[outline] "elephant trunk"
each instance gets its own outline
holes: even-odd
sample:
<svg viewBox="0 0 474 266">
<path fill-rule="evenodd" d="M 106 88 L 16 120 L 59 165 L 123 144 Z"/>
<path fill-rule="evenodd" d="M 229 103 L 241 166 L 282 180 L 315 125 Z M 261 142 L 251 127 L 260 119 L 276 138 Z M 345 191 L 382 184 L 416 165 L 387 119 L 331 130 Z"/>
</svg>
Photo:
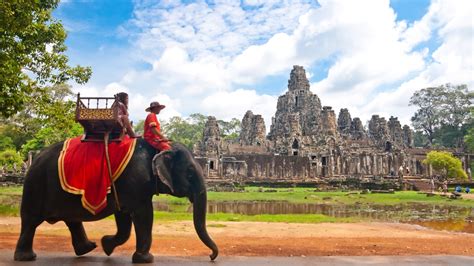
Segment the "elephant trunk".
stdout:
<svg viewBox="0 0 474 266">
<path fill-rule="evenodd" d="M 204 192 L 194 194 L 193 211 L 193 216 L 194 226 L 197 233 L 202 242 L 209 248 L 212 250 L 212 254 L 210 255 L 210 259 L 213 260 L 218 256 L 218 249 L 216 244 L 211 238 L 208 233 L 206 227 L 206 219 L 207 199 L 207 195 L 206 191 L 202 191 Z"/>
</svg>

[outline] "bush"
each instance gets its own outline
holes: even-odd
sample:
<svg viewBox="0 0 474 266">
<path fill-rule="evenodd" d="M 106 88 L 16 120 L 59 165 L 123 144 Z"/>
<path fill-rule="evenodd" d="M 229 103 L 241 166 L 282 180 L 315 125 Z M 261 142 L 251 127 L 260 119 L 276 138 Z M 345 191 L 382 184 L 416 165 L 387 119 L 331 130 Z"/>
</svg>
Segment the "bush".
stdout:
<svg viewBox="0 0 474 266">
<path fill-rule="evenodd" d="M 12 170 L 15 163 L 16 165 L 18 170 L 21 169 L 23 162 L 21 155 L 19 153 L 12 149 L 6 149 L 8 150 L 1 151 L 0 154 L 0 166 L 3 166 L 7 168 L 4 170 Z"/>
<path fill-rule="evenodd" d="M 439 172 L 443 176 L 446 178 L 467 179 L 467 175 L 462 168 L 462 162 L 458 158 L 454 157 L 451 153 L 442 151 L 432 151 L 427 154 L 427 158 L 423 162 L 423 163 L 431 165 L 435 171 Z"/>
</svg>

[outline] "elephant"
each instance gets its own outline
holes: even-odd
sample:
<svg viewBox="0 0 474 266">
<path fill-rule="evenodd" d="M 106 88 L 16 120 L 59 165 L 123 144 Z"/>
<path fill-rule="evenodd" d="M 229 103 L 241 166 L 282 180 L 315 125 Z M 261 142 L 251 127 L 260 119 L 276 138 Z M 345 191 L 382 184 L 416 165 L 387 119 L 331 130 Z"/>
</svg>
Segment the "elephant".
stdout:
<svg viewBox="0 0 474 266">
<path fill-rule="evenodd" d="M 123 244 L 129 239 L 132 222 L 135 228 L 136 240 L 136 250 L 131 258 L 134 263 L 152 263 L 154 258 L 150 251 L 152 236 L 153 215 L 152 198 L 154 194 L 161 193 L 168 194 L 178 197 L 187 197 L 193 205 L 193 217 L 194 227 L 201 241 L 212 251 L 210 257 L 213 261 L 218 255 L 218 247 L 209 235 L 206 228 L 206 217 L 207 195 L 202 168 L 196 161 L 189 150 L 183 145 L 178 143 L 173 143 L 171 150 L 163 152 L 159 159 L 160 178 L 153 174 L 152 163 L 156 150 L 143 139 L 139 138 L 136 143 L 134 152 L 128 164 L 119 178 L 115 181 L 115 185 L 119 200 L 119 209 L 111 192 L 107 196 L 107 206 L 95 216 L 81 206 L 81 196 L 66 192 L 61 188 L 58 171 L 58 159 L 64 143 L 53 144 L 38 154 L 34 160 L 26 175 L 24 183 L 21 206 L 21 230 L 14 255 L 14 261 L 29 261 L 37 259 L 33 249 L 33 240 L 36 229 L 42 222 L 55 223 L 59 221 L 65 222 L 71 234 L 72 244 L 76 255 L 81 256 L 91 251 L 97 247 L 95 243 L 89 240 L 84 229 L 82 222 L 99 220 L 114 214 L 117 227 L 117 234 L 103 236 L 101 242 L 104 252 L 110 256 L 115 247 Z"/>
</svg>

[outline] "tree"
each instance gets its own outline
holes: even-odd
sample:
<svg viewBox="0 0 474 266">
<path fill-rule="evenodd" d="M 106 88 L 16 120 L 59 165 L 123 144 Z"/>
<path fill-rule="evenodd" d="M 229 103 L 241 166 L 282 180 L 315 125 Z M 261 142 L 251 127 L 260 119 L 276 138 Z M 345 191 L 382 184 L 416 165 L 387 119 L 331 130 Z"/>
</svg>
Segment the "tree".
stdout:
<svg viewBox="0 0 474 266">
<path fill-rule="evenodd" d="M 174 141 L 182 143 L 191 149 L 198 142 L 202 140 L 204 128 L 207 120 L 207 116 L 197 113 L 193 113 L 188 118 L 184 119 L 178 116 L 173 117 L 168 121 L 162 124 L 162 131 L 164 132 L 165 136 Z M 234 117 L 230 122 L 219 120 L 217 121 L 220 129 L 222 139 L 227 140 L 233 140 L 237 138 L 240 131 L 240 121 Z"/>
<path fill-rule="evenodd" d="M 83 129 L 81 125 L 75 122 L 72 127 L 67 130 L 59 130 L 53 127 L 45 127 L 41 129 L 35 134 L 33 138 L 27 141 L 21 148 L 21 152 L 24 157 L 26 157 L 29 151 L 33 151 L 40 150 L 50 145 L 64 140 L 71 137 L 77 137 L 83 133 Z"/>
<path fill-rule="evenodd" d="M 221 134 L 221 138 L 225 140 L 233 141 L 238 139 L 241 129 L 241 122 L 238 118 L 234 118 L 228 122 L 223 120 L 219 120 L 217 121 L 220 129 Z"/>
<path fill-rule="evenodd" d="M 471 116 L 470 123 L 468 123 L 466 133 L 464 137 L 464 141 L 466 145 L 466 150 L 467 148 L 468 152 L 474 152 L 474 108 L 471 108 Z"/>
<path fill-rule="evenodd" d="M 143 135 L 144 131 L 144 124 L 145 120 L 139 120 L 138 123 L 137 122 L 135 126 L 134 124 L 134 130 L 136 134 Z"/>
<path fill-rule="evenodd" d="M 83 133 L 83 129 L 79 124 L 75 122 L 75 101 L 72 99 L 74 95 L 71 91 L 69 86 L 65 84 L 60 84 L 44 88 L 46 95 L 36 91 L 32 93 L 31 101 L 24 105 L 24 110 L 14 115 L 7 119 L 0 121 L 4 125 L 0 127 L 0 138 L 11 138 L 16 150 L 21 150 L 24 157 L 31 150 L 39 150 L 53 143 L 64 140 L 69 137 L 74 137 Z"/>
<path fill-rule="evenodd" d="M 434 170 L 440 173 L 443 177 L 448 178 L 463 179 L 467 179 L 467 175 L 462 168 L 462 164 L 460 160 L 452 155 L 453 154 L 449 152 L 439 151 L 432 151 L 427 154 L 427 158 L 423 162 L 424 164 L 431 165 Z"/>
<path fill-rule="evenodd" d="M 172 117 L 168 122 L 164 123 L 162 129 L 166 137 L 174 141 L 180 142 L 192 150 L 193 145 L 202 139 L 202 132 L 203 134 L 204 125 L 201 120 L 200 114 L 192 114 L 189 119 L 184 119 L 178 116 Z"/>
<path fill-rule="evenodd" d="M 16 121 L 16 124 L 24 128 L 33 128 L 36 130 L 30 133 L 33 134 L 28 141 L 21 147 L 22 153 L 25 157 L 29 150 L 38 150 L 52 144 L 63 140 L 70 137 L 75 137 L 83 133 L 83 128 L 75 120 L 75 111 L 76 103 L 71 99 L 74 95 L 71 91 L 69 85 L 63 84 L 59 84 L 54 86 L 45 88 L 47 95 L 38 94 L 34 99 L 21 114 L 25 117 L 30 117 L 22 121 Z"/>
<path fill-rule="evenodd" d="M 202 135 L 202 131 L 204 128 L 207 120 L 207 116 L 204 115 L 199 113 L 194 113 L 190 115 L 188 120 L 189 120 L 190 123 L 196 125 L 196 129 L 202 129 L 201 132 Z"/>
<path fill-rule="evenodd" d="M 3 151 L 9 149 L 13 149 L 14 151 L 15 147 L 13 143 L 13 140 L 9 137 L 4 135 L 0 135 L 0 151 Z"/>
<path fill-rule="evenodd" d="M 410 105 L 418 106 L 419 108 L 411 119 L 413 127 L 418 131 L 422 131 L 426 134 L 429 144 L 435 144 L 450 147 L 457 147 L 462 146 L 462 139 L 467 130 L 465 126 L 469 121 L 470 117 L 469 112 L 474 98 L 474 94 L 468 90 L 466 85 L 460 85 L 454 86 L 450 84 L 434 87 L 425 88 L 415 92 L 410 99 Z"/>
<path fill-rule="evenodd" d="M 24 109 L 24 105 L 32 99 L 32 94 L 47 95 L 46 87 L 50 87 L 56 84 L 61 84 L 71 79 L 81 84 L 87 82 L 91 74 L 91 68 L 78 66 L 73 67 L 68 66 L 68 58 L 64 53 L 67 49 L 64 43 L 67 35 L 61 23 L 52 18 L 51 12 L 58 6 L 59 0 L 25 0 L 23 1 L 0 1 L 0 116 L 7 118 Z"/>
<path fill-rule="evenodd" d="M 468 151 L 470 152 L 474 152 L 474 128 L 470 128 L 468 131 L 467 135 L 465 136 L 464 140 L 467 146 Z"/>
<path fill-rule="evenodd" d="M 14 167 L 15 164 L 19 169 L 22 165 L 23 161 L 21 155 L 18 154 L 15 150 L 11 149 L 6 149 L 8 150 L 0 151 L 0 167 L 6 167 L 6 170 L 12 170 Z"/>
<path fill-rule="evenodd" d="M 422 131 L 415 131 L 414 134 L 414 146 L 417 147 L 424 147 L 429 143 L 428 139 L 426 135 L 424 135 Z"/>
<path fill-rule="evenodd" d="M 429 88 L 423 89 L 414 93 L 414 94 L 410 99 L 409 105 L 415 105 L 419 106 L 419 108 L 411 119 L 413 126 L 415 130 L 421 130 L 425 132 L 428 138 L 429 143 L 432 144 L 434 138 L 433 133 L 434 135 L 435 128 L 439 123 L 439 112 L 440 114 L 439 105 L 439 96 L 442 92 L 442 88 L 438 87 Z"/>
<path fill-rule="evenodd" d="M 0 138 L 10 139 L 12 141 L 13 145 L 12 149 L 19 150 L 24 143 L 33 137 L 34 133 L 29 130 L 23 130 L 23 127 L 15 122 L 9 121 L 0 121 Z"/>
</svg>

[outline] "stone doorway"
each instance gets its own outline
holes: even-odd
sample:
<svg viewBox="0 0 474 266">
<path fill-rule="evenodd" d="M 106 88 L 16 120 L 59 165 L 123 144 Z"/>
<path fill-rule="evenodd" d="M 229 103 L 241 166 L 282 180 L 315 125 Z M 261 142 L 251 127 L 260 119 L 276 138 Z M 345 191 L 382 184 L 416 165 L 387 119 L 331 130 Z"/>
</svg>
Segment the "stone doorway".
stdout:
<svg viewBox="0 0 474 266">
<path fill-rule="evenodd" d="M 392 150 L 392 143 L 390 141 L 386 141 L 385 146 L 385 151 L 387 152 L 391 152 Z"/>
<path fill-rule="evenodd" d="M 415 170 L 417 175 L 422 175 L 423 173 L 423 167 L 422 163 L 418 160 L 416 162 L 416 168 Z"/>
<path fill-rule="evenodd" d="M 321 158 L 321 166 L 322 164 L 321 175 L 324 177 L 326 177 L 328 173 L 328 157 L 324 156 L 322 157 Z"/>
<path fill-rule="evenodd" d="M 292 146 L 292 154 L 293 156 L 297 156 L 298 155 L 299 147 L 299 143 L 297 139 L 294 139 Z"/>
</svg>

